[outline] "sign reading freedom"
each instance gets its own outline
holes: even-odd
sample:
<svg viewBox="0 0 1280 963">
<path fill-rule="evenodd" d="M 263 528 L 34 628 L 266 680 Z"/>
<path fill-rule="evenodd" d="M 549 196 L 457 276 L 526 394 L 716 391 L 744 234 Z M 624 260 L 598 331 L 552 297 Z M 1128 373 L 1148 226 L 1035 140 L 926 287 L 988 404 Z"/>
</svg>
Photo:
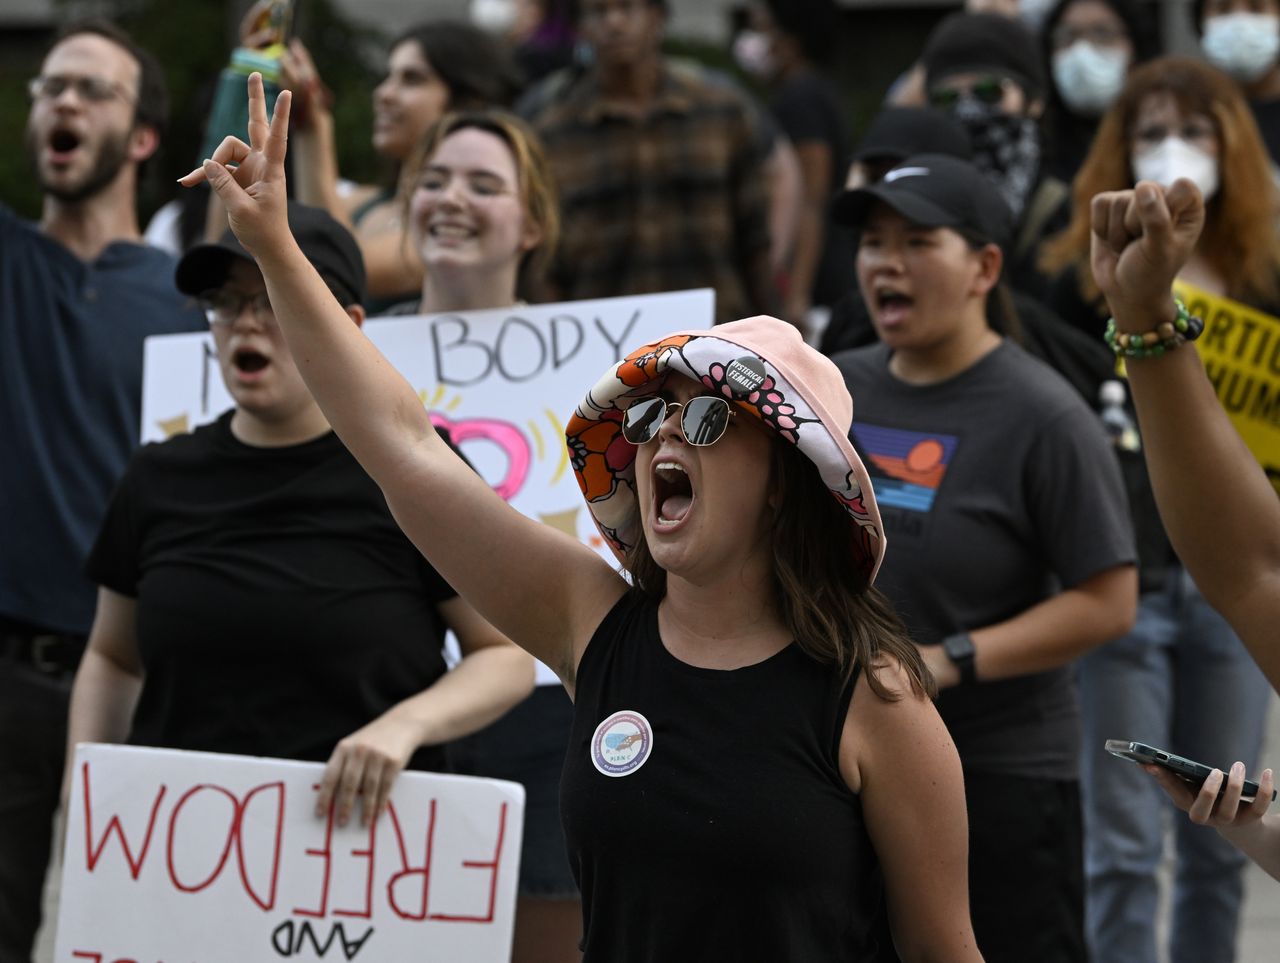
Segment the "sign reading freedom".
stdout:
<svg viewBox="0 0 1280 963">
<path fill-rule="evenodd" d="M 272 960 L 443 961 L 496 961 L 510 958 L 525 792 L 518 783 L 405 771 L 395 783 L 387 812 L 371 827 L 361 828 L 356 818 L 343 828 L 313 813 L 322 764 L 82 743 L 77 749 L 68 812 L 56 955 L 57 963 L 261 963 Z"/>
</svg>

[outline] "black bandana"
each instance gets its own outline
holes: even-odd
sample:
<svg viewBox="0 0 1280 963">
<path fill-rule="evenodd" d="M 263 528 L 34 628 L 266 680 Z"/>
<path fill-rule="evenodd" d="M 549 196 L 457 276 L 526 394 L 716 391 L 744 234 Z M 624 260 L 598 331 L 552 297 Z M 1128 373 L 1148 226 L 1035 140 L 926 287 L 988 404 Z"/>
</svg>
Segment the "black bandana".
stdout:
<svg viewBox="0 0 1280 963">
<path fill-rule="evenodd" d="M 964 98 L 957 103 L 951 115 L 966 128 L 973 144 L 973 162 L 996 186 L 1013 211 L 1016 220 L 1020 221 L 1034 186 L 1039 169 L 1042 152 L 1039 127 L 1033 118 L 1008 114 L 991 105 L 985 105 L 974 99 Z"/>
</svg>

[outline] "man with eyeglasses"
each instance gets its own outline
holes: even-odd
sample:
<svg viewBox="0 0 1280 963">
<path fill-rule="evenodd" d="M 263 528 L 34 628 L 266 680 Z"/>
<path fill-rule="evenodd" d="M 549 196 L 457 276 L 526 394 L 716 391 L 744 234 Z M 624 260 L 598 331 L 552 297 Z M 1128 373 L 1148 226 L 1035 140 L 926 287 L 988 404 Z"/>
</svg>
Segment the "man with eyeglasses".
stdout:
<svg viewBox="0 0 1280 963">
<path fill-rule="evenodd" d="M 139 438 L 143 337 L 152 334 L 204 328 L 200 311 L 173 288 L 173 259 L 142 244 L 136 212 L 137 173 L 158 146 L 168 110 L 162 72 L 155 60 L 112 24 L 93 22 L 69 27 L 54 44 L 28 88 L 31 102 L 24 143 L 44 197 L 40 221 L 29 224 L 0 203 L 0 452 L 0 727 L 0 961 L 28 960 L 40 921 L 42 892 L 61 780 L 70 685 L 94 612 L 95 588 L 81 568 L 112 488 Z"/>
</svg>

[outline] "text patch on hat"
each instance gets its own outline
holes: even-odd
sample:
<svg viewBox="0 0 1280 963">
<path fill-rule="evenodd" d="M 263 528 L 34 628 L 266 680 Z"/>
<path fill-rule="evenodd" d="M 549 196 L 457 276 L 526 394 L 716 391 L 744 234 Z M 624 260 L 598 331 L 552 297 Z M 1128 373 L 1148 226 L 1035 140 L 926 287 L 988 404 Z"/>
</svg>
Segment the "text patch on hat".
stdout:
<svg viewBox="0 0 1280 963">
<path fill-rule="evenodd" d="M 747 355 L 730 362 L 726 367 L 725 380 L 734 394 L 744 396 L 756 392 L 766 380 L 767 375 L 764 360 L 752 355 Z"/>
</svg>

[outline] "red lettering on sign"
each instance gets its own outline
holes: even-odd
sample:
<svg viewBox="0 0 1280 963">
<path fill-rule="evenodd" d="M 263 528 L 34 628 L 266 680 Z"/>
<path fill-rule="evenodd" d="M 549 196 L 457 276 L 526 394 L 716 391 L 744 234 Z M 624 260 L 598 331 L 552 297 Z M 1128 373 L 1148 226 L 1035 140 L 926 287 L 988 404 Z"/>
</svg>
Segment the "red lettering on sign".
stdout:
<svg viewBox="0 0 1280 963">
<path fill-rule="evenodd" d="M 402 869 L 391 877 L 387 884 L 388 905 L 399 918 L 421 921 L 427 918 L 430 884 L 430 872 L 435 826 L 437 802 L 434 798 L 430 800 L 428 825 L 424 848 L 424 863 L 419 867 L 412 867 L 409 862 L 403 834 L 394 805 L 388 803 L 388 814 L 396 838 Z M 402 909 L 396 897 L 396 885 L 403 880 L 414 876 L 421 877 L 421 894 L 420 911 L 412 912 Z"/>
<path fill-rule="evenodd" d="M 170 880 L 179 891 L 191 893 L 199 892 L 213 883 L 221 873 L 227 861 L 234 841 L 238 834 L 240 810 L 239 801 L 235 795 L 223 787 L 207 784 L 198 784 L 185 792 L 179 799 L 170 814 L 166 848 L 166 866 Z M 179 880 L 174 862 L 174 842 L 180 813 L 188 801 L 204 791 L 216 792 L 231 802 L 231 813 L 221 854 L 212 872 L 201 882 L 189 885 Z M 206 827 L 202 826 L 202 835 Z"/>
<path fill-rule="evenodd" d="M 309 910 L 295 907 L 293 912 L 298 915 L 321 918 L 327 914 L 328 901 L 332 864 L 332 839 L 335 814 L 335 804 L 331 801 L 326 818 L 325 832 L 323 848 L 319 849 L 308 849 L 304 851 L 306 855 L 323 858 L 324 862 L 324 867 L 321 878 L 321 889 L 320 906 L 318 910 Z M 313 784 L 313 790 L 319 790 L 319 784 Z"/>
<path fill-rule="evenodd" d="M 92 814 L 92 802 L 90 786 L 90 765 L 86 761 L 82 766 L 82 784 L 85 815 L 85 834 L 87 867 L 89 872 L 94 872 L 113 830 L 119 838 L 132 878 L 137 881 L 149 848 L 161 803 L 167 790 L 165 785 L 161 785 L 154 800 L 141 847 L 136 860 L 117 815 L 112 815 L 95 850 L 93 843 Z"/>
<path fill-rule="evenodd" d="M 494 918 L 497 886 L 507 819 L 508 803 L 502 802 L 500 809 L 496 844 L 492 860 L 484 861 L 464 861 L 462 865 L 470 869 L 488 869 L 491 874 L 487 912 L 480 916 L 474 916 L 439 914 L 431 914 L 430 918 L 434 920 L 461 922 L 492 923 Z"/>
<path fill-rule="evenodd" d="M 368 836 L 368 847 L 364 849 L 350 849 L 350 855 L 366 859 L 367 863 L 365 894 L 365 907 L 363 911 L 354 911 L 335 908 L 333 912 L 335 916 L 353 917 L 369 919 L 372 915 L 372 898 L 374 878 L 374 865 L 375 837 L 377 825 L 377 820 L 370 820 Z"/>
<path fill-rule="evenodd" d="M 247 793 L 243 801 L 238 807 L 236 840 L 237 858 L 240 877 L 246 893 L 262 910 L 269 911 L 275 907 L 281 855 L 286 793 L 285 785 L 282 780 L 258 786 Z M 243 827 L 246 814 L 254 797 L 270 790 L 276 790 L 277 806 L 276 810 L 269 894 L 264 902 L 251 883 L 246 865 L 243 836 Z"/>
</svg>

